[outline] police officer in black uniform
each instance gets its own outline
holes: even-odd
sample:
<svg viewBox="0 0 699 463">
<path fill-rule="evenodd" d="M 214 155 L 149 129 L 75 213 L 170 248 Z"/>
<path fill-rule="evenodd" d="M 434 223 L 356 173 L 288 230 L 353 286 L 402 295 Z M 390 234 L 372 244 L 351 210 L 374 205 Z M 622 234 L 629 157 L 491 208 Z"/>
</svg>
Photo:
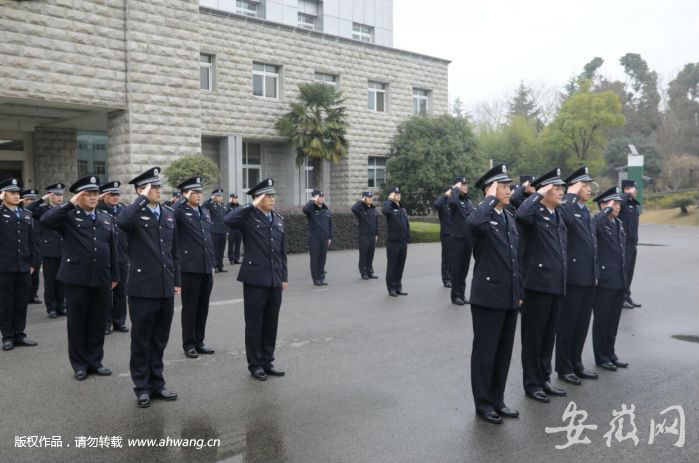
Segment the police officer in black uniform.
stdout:
<svg viewBox="0 0 699 463">
<path fill-rule="evenodd" d="M 177 205 L 175 212 L 179 249 L 180 253 L 179 258 L 182 283 L 182 311 L 181 315 L 183 346 L 186 357 L 197 358 L 199 354 L 214 354 L 214 350 L 205 345 L 204 341 L 206 324 L 209 308 L 209 300 L 213 285 L 213 271 L 215 258 L 212 233 L 213 223 L 209 211 L 201 207 L 202 199 L 202 177 L 195 176 L 181 182 L 178 187 L 186 201 Z"/>
<path fill-rule="evenodd" d="M 599 206 L 601 210 L 595 217 L 599 252 L 599 263 L 600 267 L 599 280 L 594 299 L 593 348 L 596 363 L 599 367 L 613 372 L 618 368 L 628 368 L 628 363 L 619 360 L 615 351 L 615 344 L 625 293 L 627 279 L 625 254 L 626 250 L 626 239 L 624 225 L 618 218 L 623 202 L 623 198 L 620 194 L 618 187 L 613 187 L 596 197 L 595 201 Z"/>
<path fill-rule="evenodd" d="M 406 260 L 410 229 L 407 211 L 400 202 L 401 194 L 399 187 L 394 187 L 389 190 L 389 196 L 384 202 L 382 211 L 386 218 L 387 224 L 386 250 L 387 256 L 386 284 L 390 296 L 395 297 L 408 294 L 402 290 L 402 276 Z"/>
<path fill-rule="evenodd" d="M 102 365 L 106 318 L 106 312 L 111 306 L 111 290 L 119 283 L 119 267 L 116 232 L 113 217 L 97 209 L 99 185 L 99 179 L 93 175 L 79 179 L 69 189 L 74 195 L 69 202 L 51 209 L 41 216 L 41 223 L 60 232 L 63 238 L 62 256 L 57 278 L 64 283 L 68 316 L 67 320 L 69 356 L 75 379 L 79 381 L 86 379 L 89 372 L 94 372 L 101 376 L 111 375 L 112 371 Z"/>
<path fill-rule="evenodd" d="M 31 275 L 31 291 L 29 303 L 32 304 L 39 304 L 43 302 L 38 299 L 39 279 L 39 270 L 41 266 L 41 257 L 39 253 L 38 255 L 34 256 L 33 266 L 35 270 Z M 26 207 L 37 200 L 38 196 L 37 190 L 33 189 L 29 189 L 21 192 L 20 197 L 20 203 L 18 207 L 26 210 Z M 33 221 L 33 232 L 38 248 L 40 239 L 39 234 L 39 226 L 38 222 L 35 218 Z"/>
<path fill-rule="evenodd" d="M 569 384 L 580 385 L 583 379 L 598 379 L 597 373 L 585 370 L 582 360 L 582 353 L 590 322 L 595 289 L 598 277 L 597 244 L 595 223 L 585 204 L 591 198 L 593 180 L 589 175 L 587 166 L 582 166 L 565 179 L 568 188 L 561 206 L 558 210 L 567 228 L 567 260 L 568 268 L 566 292 L 556 331 L 556 347 L 555 368 L 560 379 Z"/>
<path fill-rule="evenodd" d="M 362 198 L 355 203 L 351 208 L 352 213 L 357 217 L 358 225 L 359 263 L 358 265 L 361 278 L 365 280 L 374 279 L 378 279 L 373 270 L 373 260 L 379 233 L 378 224 L 379 217 L 377 209 L 373 204 L 373 194 L 367 191 L 362 193 Z"/>
<path fill-rule="evenodd" d="M 452 279 L 450 267 L 451 251 L 451 245 L 450 247 L 452 229 L 451 228 L 451 212 L 448 204 L 448 200 L 451 195 L 451 188 L 441 195 L 434 201 L 433 205 L 437 211 L 440 224 L 441 261 L 441 275 L 444 287 L 451 288 L 452 284 L 451 279 Z"/>
<path fill-rule="evenodd" d="M 476 187 L 484 191 L 485 199 L 468 215 L 468 224 L 473 235 L 474 245 L 473 250 L 475 261 L 470 297 L 474 336 L 471 360 L 471 381 L 477 415 L 491 423 L 500 424 L 503 417 L 514 418 L 519 417 L 519 412 L 506 406 L 503 398 L 513 348 L 517 319 L 517 312 L 521 305 L 523 296 L 518 258 L 518 233 L 514 218 L 508 210 L 511 180 L 508 175 L 505 164 L 499 164 L 490 169 L 476 183 Z"/>
<path fill-rule="evenodd" d="M 326 204 L 323 191 L 315 189 L 311 193 L 311 200 L 301 209 L 307 218 L 308 226 L 308 243 L 310 258 L 310 269 L 312 278 L 314 285 L 319 286 L 327 285 L 325 278 L 325 266 L 328 248 L 331 242 L 333 230 L 333 225 L 331 213 Z"/>
<path fill-rule="evenodd" d="M 7 351 L 11 350 L 16 346 L 37 346 L 36 342 L 28 338 L 25 333 L 27 308 L 31 290 L 31 273 L 39 270 L 32 266 L 36 257 L 39 253 L 33 229 L 33 221 L 32 216 L 29 212 L 18 207 L 20 203 L 20 193 L 22 189 L 22 181 L 16 178 L 9 178 L 0 182 L 0 331 L 2 335 L 3 350 Z"/>
<path fill-rule="evenodd" d="M 115 230 L 117 241 L 117 246 L 119 261 L 119 282 L 116 287 L 112 290 L 111 304 L 106 314 L 105 335 L 111 334 L 112 330 L 119 332 L 128 332 L 126 325 L 127 306 L 126 295 L 126 290 L 128 282 L 129 261 L 128 250 L 128 238 L 125 232 L 116 225 Z M 116 181 L 108 181 L 100 186 L 100 201 L 97 207 L 102 211 L 108 214 L 116 221 L 116 219 L 126 206 L 120 202 L 121 196 L 120 186 L 122 182 Z"/>
<path fill-rule="evenodd" d="M 626 282 L 625 298 L 623 308 L 631 309 L 642 306 L 632 300 L 630 288 L 634 273 L 637 253 L 639 221 L 640 215 L 640 203 L 636 200 L 637 190 L 635 180 L 626 179 L 622 181 L 621 207 L 619 216 L 626 234 L 625 252 L 627 281 Z"/>
<path fill-rule="evenodd" d="M 39 222 L 39 247 L 42 259 L 44 288 L 44 299 L 49 318 L 55 319 L 58 315 L 66 315 L 64 284 L 56 278 L 61 260 L 62 237 L 60 233 L 54 229 L 41 225 L 40 217 L 52 208 L 60 206 L 63 202 L 65 185 L 59 182 L 46 187 L 47 194 L 26 207 L 31 212 L 35 220 Z"/>
<path fill-rule="evenodd" d="M 467 276 L 472 253 L 473 243 L 467 220 L 469 215 L 473 210 L 474 206 L 468 195 L 468 188 L 465 177 L 456 177 L 448 202 L 451 212 L 451 261 L 451 270 L 452 278 L 451 299 L 453 304 L 462 305 L 468 303 L 465 296 Z"/>
<path fill-rule="evenodd" d="M 535 176 L 531 175 L 521 175 L 520 178 L 520 184 L 514 189 L 510 198 L 510 205 L 512 210 L 516 211 L 521 205 L 530 195 L 536 191 L 534 187 L 530 184 L 535 180 Z"/>
<path fill-rule="evenodd" d="M 247 191 L 253 198 L 252 202 L 229 212 L 225 218 L 226 225 L 241 232 L 245 249 L 245 256 L 237 280 L 243 282 L 245 322 L 245 340 L 248 368 L 253 378 L 263 381 L 269 376 L 284 376 L 285 372 L 273 365 L 279 312 L 282 300 L 282 291 L 288 288 L 288 279 L 284 223 L 283 218 L 274 211 L 275 199 L 274 180 L 269 177 Z"/>
<path fill-rule="evenodd" d="M 163 354 L 168 341 L 174 310 L 174 296 L 179 295 L 181 290 L 178 242 L 174 210 L 160 203 L 160 168 L 155 166 L 128 182 L 134 185 L 138 196 L 117 218 L 117 225 L 127 233 L 130 264 L 127 292 L 129 299 L 129 313 L 132 324 L 131 331 L 131 349 L 130 370 L 139 407 L 144 408 L 150 405 L 151 397 L 169 401 L 177 399 L 177 394 L 166 388 L 163 376 Z"/>
<path fill-rule="evenodd" d="M 177 202 L 181 201 L 182 197 L 181 193 L 178 189 L 174 189 L 171 194 L 171 198 L 163 203 L 169 207 L 173 208 Z"/>
<path fill-rule="evenodd" d="M 226 214 L 226 210 L 223 201 L 223 190 L 219 188 L 212 191 L 211 197 L 203 205 L 210 213 L 213 223 L 213 234 L 215 258 L 214 264 L 216 273 L 227 272 L 223 267 L 223 259 L 227 237 L 227 228 L 224 222 L 224 218 Z"/>
<path fill-rule="evenodd" d="M 533 181 L 532 186 L 538 190 L 529 196 L 522 204 L 515 215 L 521 229 L 526 251 L 521 267 L 524 272 L 523 284 L 525 291 L 521 325 L 522 347 L 523 381 L 526 395 L 540 402 L 550 402 L 549 395 L 564 396 L 566 392 L 550 383 L 551 363 L 555 339 L 555 329 L 565 293 L 567 277 L 567 230 L 563 219 L 557 209 L 562 203 L 564 182 L 560 177 L 560 169 L 556 168 Z"/>
<path fill-rule="evenodd" d="M 228 257 L 230 265 L 240 264 L 240 253 L 242 238 L 241 234 L 238 230 L 228 229 Z M 241 207 L 237 193 L 230 193 L 229 202 L 226 206 L 226 214 L 231 211 Z"/>
</svg>

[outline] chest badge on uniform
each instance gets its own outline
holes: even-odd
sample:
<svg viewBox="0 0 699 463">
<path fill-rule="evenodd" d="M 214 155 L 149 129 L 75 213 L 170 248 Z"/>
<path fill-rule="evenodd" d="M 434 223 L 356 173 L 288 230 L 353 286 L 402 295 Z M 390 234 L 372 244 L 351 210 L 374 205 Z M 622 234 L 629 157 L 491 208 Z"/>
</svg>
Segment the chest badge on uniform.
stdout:
<svg viewBox="0 0 699 463">
<path fill-rule="evenodd" d="M 545 216 L 542 217 L 542 218 L 547 221 L 550 221 L 550 218 Z"/>
<path fill-rule="evenodd" d="M 499 225 L 498 224 L 498 222 L 494 221 L 490 221 L 490 225 L 491 224 L 495 226 Z"/>
<path fill-rule="evenodd" d="M 139 217 L 144 220 L 150 220 L 150 217 L 144 216 Z"/>
</svg>

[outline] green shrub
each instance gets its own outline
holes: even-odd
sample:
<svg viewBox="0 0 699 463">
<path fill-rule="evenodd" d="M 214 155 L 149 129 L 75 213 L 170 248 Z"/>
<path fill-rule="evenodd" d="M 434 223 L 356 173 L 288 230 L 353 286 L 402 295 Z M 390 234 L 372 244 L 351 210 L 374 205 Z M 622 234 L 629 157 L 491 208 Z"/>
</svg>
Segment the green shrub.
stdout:
<svg viewBox="0 0 699 463">
<path fill-rule="evenodd" d="M 440 228 L 439 224 L 423 222 L 413 221 L 410 224 L 410 243 L 419 243 L 440 242 Z"/>
<path fill-rule="evenodd" d="M 219 177 L 219 169 L 215 162 L 208 158 L 198 155 L 186 156 L 178 159 L 171 164 L 164 170 L 163 174 L 166 178 L 169 185 L 175 187 L 180 183 L 188 178 L 196 175 L 201 176 L 204 184 L 209 185 Z"/>
<path fill-rule="evenodd" d="M 655 193 L 646 195 L 644 202 L 644 206 L 653 209 L 670 209 L 680 207 L 680 209 L 684 203 L 687 207 L 692 204 L 697 204 L 699 201 L 699 192 L 693 191 L 688 192 L 674 193 Z"/>
</svg>

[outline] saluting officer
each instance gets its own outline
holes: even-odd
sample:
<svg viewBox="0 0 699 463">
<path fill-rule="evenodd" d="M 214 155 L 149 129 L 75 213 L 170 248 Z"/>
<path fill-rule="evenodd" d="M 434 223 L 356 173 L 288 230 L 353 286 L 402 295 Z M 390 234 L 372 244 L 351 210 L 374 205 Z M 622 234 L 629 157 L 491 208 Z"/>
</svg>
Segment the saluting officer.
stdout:
<svg viewBox="0 0 699 463">
<path fill-rule="evenodd" d="M 38 253 L 34 258 L 32 265 L 35 270 L 31 275 L 31 290 L 29 304 L 40 304 L 42 301 L 38 299 L 39 279 L 39 270 L 41 266 L 41 257 Z M 37 200 L 38 196 L 37 190 L 33 189 L 29 189 L 21 192 L 20 197 L 20 203 L 18 207 L 26 210 L 28 205 Z M 39 227 L 38 222 L 35 218 L 33 221 L 33 234 L 38 248 L 39 244 Z"/>
<path fill-rule="evenodd" d="M 373 261 L 378 234 L 378 223 L 379 217 L 377 209 L 373 204 L 373 194 L 367 191 L 362 193 L 362 198 L 355 203 L 351 209 L 352 213 L 357 217 L 358 225 L 359 263 L 358 265 L 361 278 L 365 280 L 374 279 L 378 279 L 373 270 Z"/>
<path fill-rule="evenodd" d="M 202 199 L 202 179 L 195 176 L 181 182 L 178 187 L 186 201 L 178 205 L 175 210 L 179 251 L 180 268 L 182 283 L 182 311 L 181 316 L 183 347 L 186 357 L 197 358 L 199 354 L 214 354 L 214 350 L 205 345 L 204 341 L 206 324 L 209 308 L 209 300 L 213 284 L 213 271 L 215 258 L 212 233 L 213 223 L 209 211 L 201 207 Z"/>
<path fill-rule="evenodd" d="M 228 231 L 228 257 L 230 265 L 240 264 L 240 253 L 242 237 L 241 233 L 238 230 L 230 229 Z M 241 207 L 237 193 L 231 193 L 229 197 L 229 202 L 226 206 L 226 213 Z"/>
<path fill-rule="evenodd" d="M 63 202 L 65 185 L 61 183 L 55 183 L 46 187 L 47 194 L 26 207 L 32 214 L 35 220 L 39 221 L 39 247 L 42 259 L 43 268 L 44 300 L 49 318 L 54 319 L 58 316 L 66 315 L 64 284 L 56 278 L 61 260 L 62 237 L 60 233 L 54 229 L 42 225 L 40 220 L 43 214 L 52 208 L 60 206 Z"/>
<path fill-rule="evenodd" d="M 514 190 L 510 198 L 510 207 L 516 211 L 527 198 L 536 191 L 532 184 L 535 179 L 534 175 L 520 175 L 520 184 Z"/>
<path fill-rule="evenodd" d="M 505 164 L 499 164 L 490 169 L 476 183 L 476 187 L 484 191 L 485 199 L 468 215 L 468 223 L 473 235 L 475 262 L 470 297 L 474 336 L 471 360 L 471 381 L 477 415 L 491 423 L 500 424 L 503 417 L 514 418 L 519 417 L 519 412 L 508 407 L 503 400 L 513 347 L 517 320 L 517 311 L 522 303 L 522 293 L 520 269 L 518 261 L 518 233 L 514 218 L 507 209 L 509 203 L 511 179 L 508 175 Z"/>
<path fill-rule="evenodd" d="M 28 338 L 25 333 L 27 308 L 31 290 L 31 273 L 38 270 L 32 266 L 39 252 L 34 233 L 32 215 L 28 212 L 19 208 L 22 183 L 18 178 L 9 178 L 0 182 L 0 331 L 2 335 L 3 350 L 8 351 L 17 346 L 37 346 L 36 342 Z"/>
<path fill-rule="evenodd" d="M 535 400 L 546 403 L 550 401 L 549 395 L 564 396 L 566 392 L 550 383 L 551 363 L 555 337 L 555 329 L 565 293 L 567 274 L 567 230 L 563 219 L 557 209 L 562 203 L 564 182 L 560 177 L 560 169 L 556 168 L 533 181 L 532 186 L 538 190 L 529 196 L 516 212 L 515 217 L 520 225 L 526 250 L 522 267 L 524 274 L 523 284 L 525 291 L 521 324 L 523 380 L 526 395 Z"/>
<path fill-rule="evenodd" d="M 640 203 L 636 200 L 637 190 L 635 180 L 626 179 L 622 181 L 622 189 L 620 209 L 618 218 L 622 223 L 626 234 L 625 251 L 625 260 L 627 278 L 624 303 L 623 308 L 631 309 L 642 306 L 632 300 L 630 288 L 634 273 L 637 253 L 639 221 L 640 215 Z"/>
<path fill-rule="evenodd" d="M 225 218 L 226 225 L 241 232 L 245 249 L 245 256 L 237 280 L 243 282 L 245 323 L 245 340 L 248 368 L 253 378 L 263 381 L 269 376 L 284 376 L 285 372 L 273 365 L 279 313 L 282 300 L 282 291 L 288 288 L 288 279 L 284 223 L 282 217 L 274 211 L 275 199 L 274 180 L 269 177 L 247 191 L 253 198 L 252 202 L 229 212 Z"/>
<path fill-rule="evenodd" d="M 216 273 L 227 272 L 223 267 L 223 259 L 227 237 L 227 228 L 224 222 L 224 218 L 226 214 L 226 210 L 223 204 L 223 190 L 219 188 L 212 191 L 212 195 L 203 205 L 210 213 L 213 223 L 213 229 L 212 229 L 214 244 L 215 260 L 214 265 Z"/>
<path fill-rule="evenodd" d="M 384 202 L 382 211 L 386 218 L 387 224 L 386 250 L 387 256 L 386 284 L 390 296 L 395 297 L 408 294 L 402 290 L 402 277 L 407 255 L 407 251 L 410 232 L 409 221 L 407 211 L 400 202 L 401 194 L 399 187 L 393 187 L 389 192 L 388 198 Z"/>
<path fill-rule="evenodd" d="M 628 363 L 619 360 L 615 351 L 615 344 L 625 293 L 627 275 L 625 254 L 626 250 L 626 238 L 623 223 L 618 219 L 622 205 L 623 200 L 618 187 L 613 187 L 594 198 L 601 210 L 595 217 L 596 223 L 597 238 L 599 247 L 599 263 L 600 267 L 599 280 L 595 295 L 593 309 L 594 313 L 593 330 L 593 349 L 596 363 L 601 368 L 611 371 L 628 367 Z"/>
<path fill-rule="evenodd" d="M 332 217 L 330 211 L 325 203 L 325 199 L 323 191 L 315 189 L 311 193 L 311 200 L 301 209 L 307 218 L 308 226 L 308 243 L 310 258 L 310 269 L 312 278 L 314 285 L 319 286 L 327 285 L 325 278 L 325 266 L 328 249 L 332 239 L 333 227 Z"/>
<path fill-rule="evenodd" d="M 171 194 L 171 198 L 164 202 L 164 206 L 165 205 L 172 208 L 176 203 L 182 199 L 182 195 L 180 191 L 178 189 L 174 189 Z"/>
<path fill-rule="evenodd" d="M 81 381 L 87 378 L 88 373 L 94 372 L 101 377 L 111 375 L 112 371 L 102 365 L 106 318 L 106 311 L 110 308 L 111 290 L 119 283 L 119 263 L 114 220 L 111 216 L 97 209 L 99 185 L 99 178 L 87 175 L 70 186 L 70 192 L 74 194 L 70 201 L 47 211 L 41 218 L 41 223 L 60 232 L 63 238 L 62 258 L 57 277 L 64 285 L 68 310 L 67 317 L 69 356 L 75 379 Z"/>
<path fill-rule="evenodd" d="M 571 174 L 565 181 L 568 187 L 561 206 L 558 210 L 567 228 L 567 262 L 568 268 L 566 292 L 556 331 L 556 347 L 555 368 L 560 379 L 569 384 L 580 385 L 583 379 L 598 379 L 597 373 L 585 370 L 582 360 L 582 353 L 589 328 L 596 284 L 598 279 L 597 244 L 595 223 L 585 204 L 591 197 L 593 180 L 589 175 L 587 166 L 582 166 Z"/>
<path fill-rule="evenodd" d="M 451 299 L 453 304 L 462 305 L 468 303 L 465 294 L 467 277 L 473 246 L 473 242 L 467 221 L 469 214 L 473 211 L 474 206 L 468 195 L 468 188 L 465 177 L 456 177 L 448 201 L 451 212 L 451 238 L 450 242 L 451 256 L 451 270 L 452 276 Z"/>
<path fill-rule="evenodd" d="M 180 295 L 180 273 L 178 243 L 174 210 L 160 203 L 161 180 L 159 176 L 160 168 L 155 166 L 128 182 L 134 186 L 138 196 L 117 218 L 117 225 L 127 233 L 130 264 L 127 292 L 129 299 L 129 314 L 132 321 L 130 370 L 139 408 L 149 407 L 151 398 L 176 401 L 178 395 L 166 388 L 163 373 L 163 354 L 168 341 L 174 310 L 174 295 Z"/>
<path fill-rule="evenodd" d="M 117 246 L 119 261 L 119 282 L 112 292 L 111 304 L 106 314 L 105 335 L 111 334 L 112 330 L 119 332 L 128 332 L 126 325 L 127 306 L 126 293 L 129 269 L 128 238 L 124 231 L 115 225 L 115 230 L 117 241 Z M 122 182 L 116 181 L 110 181 L 100 185 L 100 201 L 97 207 L 102 211 L 108 214 L 115 220 L 126 207 L 123 203 L 120 202 L 121 196 L 120 186 Z"/>
<path fill-rule="evenodd" d="M 452 288 L 451 278 L 452 279 L 450 267 L 451 251 L 451 245 L 450 247 L 452 229 L 451 228 L 451 212 L 448 204 L 448 200 L 451 195 L 451 188 L 436 199 L 433 204 L 438 213 L 440 225 L 441 260 L 441 275 L 444 287 Z"/>
</svg>

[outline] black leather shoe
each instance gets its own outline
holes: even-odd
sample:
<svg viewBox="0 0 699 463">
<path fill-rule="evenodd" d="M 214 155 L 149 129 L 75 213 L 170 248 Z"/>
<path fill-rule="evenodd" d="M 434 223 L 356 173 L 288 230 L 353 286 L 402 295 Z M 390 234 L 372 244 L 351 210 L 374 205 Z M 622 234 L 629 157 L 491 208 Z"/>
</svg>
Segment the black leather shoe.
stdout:
<svg viewBox="0 0 699 463">
<path fill-rule="evenodd" d="M 457 298 L 452 299 L 452 304 L 459 305 L 465 305 L 465 301 L 462 299 L 457 297 Z"/>
<path fill-rule="evenodd" d="M 240 261 L 238 260 L 234 260 L 233 263 L 235 265 L 239 265 L 240 263 Z"/>
<path fill-rule="evenodd" d="M 567 374 L 559 374 L 558 377 L 563 381 L 569 384 L 577 385 L 581 385 L 582 383 L 581 379 L 576 375 L 573 373 L 569 373 Z"/>
<path fill-rule="evenodd" d="M 360 276 L 362 277 L 361 278 L 364 280 L 368 280 L 371 278 L 368 275 L 364 274 Z"/>
<path fill-rule="evenodd" d="M 322 282 L 318 280 L 314 280 L 313 284 L 316 286 L 323 286 Z"/>
<path fill-rule="evenodd" d="M 114 327 L 114 331 L 125 333 L 129 331 L 129 328 L 124 325 L 118 325 Z"/>
<path fill-rule="evenodd" d="M 396 291 L 397 294 L 403 296 L 407 296 L 408 294 L 407 292 L 403 292 L 401 289 L 400 291 Z"/>
<path fill-rule="evenodd" d="M 371 279 L 378 279 L 379 277 L 372 274 L 370 274 L 369 277 Z"/>
<path fill-rule="evenodd" d="M 112 332 L 111 328 L 105 328 L 105 330 L 104 334 L 106 335 L 110 335 Z"/>
<path fill-rule="evenodd" d="M 532 393 L 527 392 L 525 393 L 527 397 L 529 397 L 539 402 L 545 403 L 549 403 L 550 401 L 550 397 L 543 391 L 536 391 Z"/>
<path fill-rule="evenodd" d="M 611 371 L 616 371 L 617 369 L 616 365 L 614 363 L 610 362 L 606 362 L 604 363 L 598 364 L 599 367 L 606 370 Z"/>
<path fill-rule="evenodd" d="M 43 302 L 37 298 L 39 297 L 35 297 L 31 299 L 30 298 L 29 304 L 40 304 Z"/>
<path fill-rule="evenodd" d="M 86 379 L 88 375 L 86 370 L 82 369 L 75 371 L 74 378 L 78 381 L 82 381 Z"/>
<path fill-rule="evenodd" d="M 143 393 L 138 395 L 137 400 L 137 404 L 139 408 L 148 408 L 150 405 L 150 397 L 148 393 Z"/>
<path fill-rule="evenodd" d="M 49 311 L 48 313 L 48 317 L 51 319 L 53 319 L 57 318 L 57 312 L 55 311 Z"/>
<path fill-rule="evenodd" d="M 67 310 L 64 308 L 60 309 L 59 309 L 56 311 L 58 316 L 67 316 Z"/>
<path fill-rule="evenodd" d="M 96 367 L 95 371 L 98 376 L 111 376 L 112 374 L 112 370 L 103 366 L 101 366 L 97 368 Z"/>
<path fill-rule="evenodd" d="M 152 394 L 152 397 L 158 399 L 168 401 L 172 401 L 177 400 L 178 395 L 174 392 L 171 391 L 166 388 L 164 388 Z"/>
<path fill-rule="evenodd" d="M 201 347 L 197 347 L 195 351 L 199 354 L 214 354 L 215 352 L 215 350 L 208 347 L 209 346 L 203 345 Z"/>
<path fill-rule="evenodd" d="M 6 351 L 12 350 L 14 348 L 14 344 L 13 341 L 9 340 L 3 342 L 3 350 Z"/>
<path fill-rule="evenodd" d="M 322 280 L 321 283 L 321 285 L 326 286 L 324 285 L 328 285 L 328 283 L 324 280 Z"/>
<path fill-rule="evenodd" d="M 566 391 L 553 385 L 549 382 L 546 382 L 543 386 L 544 391 L 547 395 L 554 396 L 560 396 L 558 397 L 566 396 Z"/>
<path fill-rule="evenodd" d="M 198 358 L 198 354 L 196 349 L 195 348 L 185 349 L 185 355 L 189 358 L 195 359 Z"/>
<path fill-rule="evenodd" d="M 215 268 L 214 273 L 220 273 L 221 270 L 220 269 L 216 269 Z"/>
<path fill-rule="evenodd" d="M 494 411 L 487 411 L 489 412 L 481 413 L 477 413 L 477 415 L 487 422 L 493 424 L 502 424 L 502 418 Z"/>
<path fill-rule="evenodd" d="M 261 381 L 265 381 L 268 377 L 264 370 L 262 368 L 258 368 L 250 372 L 251 376 L 256 379 Z"/>
<path fill-rule="evenodd" d="M 510 408 L 505 406 L 497 410 L 496 411 L 497 414 L 502 417 L 507 418 L 518 418 L 520 414 L 519 411 Z"/>
<path fill-rule="evenodd" d="M 268 375 L 272 376 L 276 376 L 280 377 L 285 375 L 285 371 L 276 367 L 272 367 L 268 368 L 264 368 L 264 372 Z"/>
<path fill-rule="evenodd" d="M 627 362 L 623 362 L 618 360 L 614 361 L 611 362 L 617 367 L 620 368 L 628 368 L 629 364 Z"/>
<path fill-rule="evenodd" d="M 464 300 L 465 304 L 470 305 L 470 302 L 468 298 L 464 298 Z"/>
<path fill-rule="evenodd" d="M 22 346 L 31 347 L 36 346 L 39 344 L 37 342 L 32 340 L 25 337 L 20 340 L 19 341 L 15 340 L 14 345 L 17 346 Z"/>
<path fill-rule="evenodd" d="M 634 309 L 634 306 L 628 302 L 626 301 L 625 300 L 622 306 L 625 309 Z"/>
<path fill-rule="evenodd" d="M 629 301 L 633 306 L 638 308 L 642 307 L 642 304 L 637 303 L 631 299 Z"/>
<path fill-rule="evenodd" d="M 449 281 L 447 281 L 443 283 L 444 287 L 449 288 L 453 287 L 452 286 L 452 283 Z"/>
<path fill-rule="evenodd" d="M 229 271 L 223 268 L 220 268 L 219 271 L 221 273 L 226 273 Z"/>
<path fill-rule="evenodd" d="M 584 370 L 576 372 L 576 374 L 579 378 L 586 379 L 598 379 L 599 377 L 598 373 L 587 371 L 588 370 Z"/>
<path fill-rule="evenodd" d="M 389 291 L 389 295 L 392 297 L 397 297 L 398 295 L 399 294 L 395 291 Z"/>
</svg>

